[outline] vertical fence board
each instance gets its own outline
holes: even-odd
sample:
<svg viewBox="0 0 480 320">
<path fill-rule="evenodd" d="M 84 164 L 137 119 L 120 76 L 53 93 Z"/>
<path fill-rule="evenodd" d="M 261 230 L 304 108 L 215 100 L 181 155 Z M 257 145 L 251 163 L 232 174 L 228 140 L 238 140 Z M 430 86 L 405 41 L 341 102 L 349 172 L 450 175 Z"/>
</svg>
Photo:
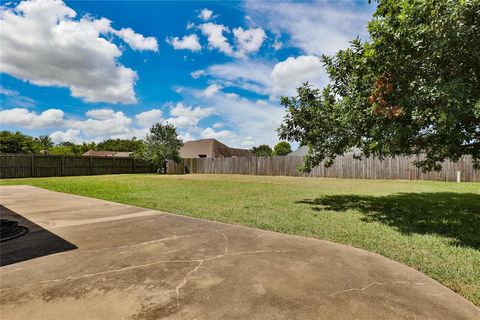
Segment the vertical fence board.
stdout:
<svg viewBox="0 0 480 320">
<path fill-rule="evenodd" d="M 462 176 L 462 181 L 480 181 L 480 170 L 474 170 L 471 157 L 466 155 L 457 162 L 445 161 L 441 170 L 437 172 L 423 172 L 413 165 L 413 161 L 425 159 L 423 156 L 402 156 L 384 159 L 372 158 L 356 159 L 351 155 L 346 155 L 341 157 L 337 157 L 328 169 L 322 164 L 312 169 L 311 173 L 302 173 L 297 170 L 303 163 L 302 157 L 295 156 L 275 157 L 250 157 L 200 158 L 184 159 L 181 165 L 182 170 L 169 169 L 169 173 L 185 173 L 230 174 L 285 176 L 329 177 L 338 178 L 367 179 L 390 179 L 423 180 L 456 181 L 456 171 L 460 169 Z"/>
<path fill-rule="evenodd" d="M 156 171 L 154 167 L 147 162 L 136 160 L 132 158 L 117 158 L 70 156 L 38 155 L 18 154 L 0 154 L 0 178 L 48 177 L 63 176 L 97 175 L 101 174 L 126 173 L 148 173 Z"/>
</svg>

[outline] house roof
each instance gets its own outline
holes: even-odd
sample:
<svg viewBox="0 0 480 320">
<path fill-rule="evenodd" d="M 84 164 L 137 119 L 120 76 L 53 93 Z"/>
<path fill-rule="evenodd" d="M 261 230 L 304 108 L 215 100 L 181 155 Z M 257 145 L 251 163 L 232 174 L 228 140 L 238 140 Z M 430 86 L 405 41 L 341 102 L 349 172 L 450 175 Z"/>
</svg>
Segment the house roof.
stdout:
<svg viewBox="0 0 480 320">
<path fill-rule="evenodd" d="M 128 152 L 108 151 L 102 151 L 90 150 L 82 154 L 82 156 L 103 157 L 130 157 L 132 153 L 133 152 Z"/>
<path fill-rule="evenodd" d="M 296 150 L 288 154 L 288 156 L 305 156 L 308 152 L 308 147 L 306 146 L 301 146 Z"/>
<path fill-rule="evenodd" d="M 201 140 L 189 141 L 185 142 L 183 146 L 180 149 L 180 154 L 182 158 L 197 158 L 202 156 L 210 158 L 215 157 L 245 157 L 252 156 L 251 150 L 234 148 L 229 147 L 215 139 L 199 139 Z"/>
</svg>

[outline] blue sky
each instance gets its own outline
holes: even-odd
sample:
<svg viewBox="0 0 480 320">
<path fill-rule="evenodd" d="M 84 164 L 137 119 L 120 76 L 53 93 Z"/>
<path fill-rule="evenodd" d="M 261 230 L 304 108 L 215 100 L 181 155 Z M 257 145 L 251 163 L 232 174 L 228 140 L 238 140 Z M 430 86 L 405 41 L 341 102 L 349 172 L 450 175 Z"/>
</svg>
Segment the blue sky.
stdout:
<svg viewBox="0 0 480 320">
<path fill-rule="evenodd" d="M 266 143 L 272 145 L 278 141 L 276 131 L 285 113 L 278 100 L 281 95 L 294 95 L 296 87 L 306 80 L 319 87 L 329 82 L 319 57 L 347 47 L 348 41 L 358 36 L 366 38 L 366 24 L 375 8 L 366 1 L 275 2 L 257 1 L 233 2 L 95 1 L 41 1 L 2 2 L 1 16 L 0 85 L 0 124 L 2 130 L 18 130 L 35 136 L 49 134 L 55 142 L 100 141 L 107 138 L 143 138 L 154 122 L 169 122 L 175 124 L 183 139 L 216 138 L 234 147 L 246 147 Z"/>
</svg>

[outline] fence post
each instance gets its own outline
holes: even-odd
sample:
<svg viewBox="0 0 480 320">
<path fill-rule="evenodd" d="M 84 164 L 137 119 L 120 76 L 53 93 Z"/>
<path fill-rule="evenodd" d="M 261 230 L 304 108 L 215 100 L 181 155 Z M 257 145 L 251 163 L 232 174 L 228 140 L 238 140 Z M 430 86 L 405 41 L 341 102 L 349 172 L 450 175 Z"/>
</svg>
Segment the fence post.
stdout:
<svg viewBox="0 0 480 320">
<path fill-rule="evenodd" d="M 133 163 L 132 161 L 133 167 L 133 171 L 132 169 L 133 173 L 136 173 L 136 166 L 135 168 L 136 165 L 135 158 L 133 158 Z"/>
<path fill-rule="evenodd" d="M 64 156 L 61 156 L 61 176 L 64 176 L 64 166 L 65 168 L 64 163 Z"/>
<path fill-rule="evenodd" d="M 31 176 L 34 177 L 35 177 L 34 172 L 35 172 L 34 161 L 34 155 L 32 155 L 31 158 Z"/>
<path fill-rule="evenodd" d="M 93 163 L 93 159 L 91 156 L 89 159 L 89 175 L 93 175 L 92 170 L 93 172 L 93 165 L 92 161 Z"/>
</svg>

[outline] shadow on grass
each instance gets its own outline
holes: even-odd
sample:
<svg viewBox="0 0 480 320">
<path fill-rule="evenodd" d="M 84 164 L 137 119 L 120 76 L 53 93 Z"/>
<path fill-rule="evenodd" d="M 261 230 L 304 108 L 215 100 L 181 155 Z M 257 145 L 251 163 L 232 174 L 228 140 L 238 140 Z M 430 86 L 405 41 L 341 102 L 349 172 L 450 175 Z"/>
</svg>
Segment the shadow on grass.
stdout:
<svg viewBox="0 0 480 320">
<path fill-rule="evenodd" d="M 368 222 L 379 222 L 395 228 L 403 234 L 434 234 L 449 238 L 452 244 L 480 249 L 480 195 L 471 193 L 454 193 L 445 192 L 441 193 L 401 193 L 385 196 L 339 195 L 332 195 L 314 199 L 305 199 L 299 203 L 311 205 L 313 210 L 317 211 L 330 210 L 340 212 L 348 210 L 356 210 L 364 215 L 362 220 Z"/>
</svg>

